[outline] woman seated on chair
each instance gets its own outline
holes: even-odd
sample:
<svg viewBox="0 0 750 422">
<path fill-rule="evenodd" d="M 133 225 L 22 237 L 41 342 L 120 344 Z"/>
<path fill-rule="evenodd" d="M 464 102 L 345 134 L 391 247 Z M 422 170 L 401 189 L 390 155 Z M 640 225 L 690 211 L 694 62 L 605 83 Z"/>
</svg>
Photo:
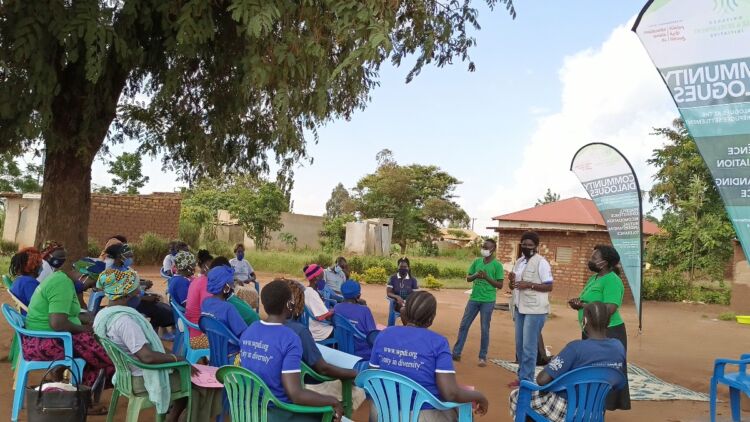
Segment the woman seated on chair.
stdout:
<svg viewBox="0 0 750 422">
<path fill-rule="evenodd" d="M 333 327 L 328 321 L 333 315 L 333 311 L 328 309 L 316 289 L 318 281 L 322 279 L 324 271 L 323 268 L 316 264 L 311 264 L 302 268 L 305 276 L 309 283 L 304 292 L 305 300 L 305 305 L 311 314 L 308 323 L 308 327 L 313 337 L 317 341 L 321 341 L 329 338 L 333 336 Z"/>
<path fill-rule="evenodd" d="M 190 251 L 179 251 L 173 258 L 176 273 L 170 277 L 167 283 L 167 290 L 172 301 L 184 307 L 187 300 L 190 280 L 194 273 L 197 262 L 195 257 Z"/>
<path fill-rule="evenodd" d="M 366 336 L 377 329 L 371 310 L 365 305 L 360 304 L 361 288 L 360 284 L 352 280 L 348 280 L 341 285 L 341 292 L 344 298 L 344 302 L 336 305 L 334 308 L 334 313 L 349 320 L 353 327 Z M 355 338 L 355 354 L 365 360 L 369 360 L 372 351 L 371 344 L 364 340 Z"/>
<path fill-rule="evenodd" d="M 227 302 L 227 298 L 231 296 L 233 292 L 234 282 L 234 270 L 229 266 L 220 265 L 209 270 L 208 277 L 207 290 L 212 296 L 203 301 L 201 308 L 201 316 L 209 316 L 224 324 L 235 336 L 239 337 L 246 329 L 247 325 L 238 312 L 232 305 Z M 229 344 L 229 354 L 235 354 L 239 351 L 235 345 Z M 208 347 L 207 340 L 204 348 Z"/>
<path fill-rule="evenodd" d="M 166 353 L 163 345 L 148 321 L 135 309 L 140 301 L 139 286 L 135 273 L 131 270 L 103 273 L 99 281 L 109 302 L 109 306 L 99 312 L 94 320 L 94 332 L 101 338 L 107 338 L 128 355 L 145 364 L 157 364 L 184 361 L 185 358 Z M 170 392 L 179 391 L 181 385 L 180 372 L 168 370 L 145 370 L 131 365 L 132 385 L 135 394 L 148 392 L 149 399 L 153 402 L 159 414 L 168 413 L 166 421 L 177 421 L 187 404 L 187 398 L 181 398 L 174 401 L 170 410 Z M 221 413 L 221 390 L 207 390 L 200 391 L 200 387 L 193 386 L 192 419 L 207 421 Z"/>
<path fill-rule="evenodd" d="M 267 385 L 276 398 L 283 402 L 309 406 L 333 406 L 337 418 L 343 414 L 343 408 L 336 397 L 319 394 L 303 388 L 300 380 L 301 362 L 303 351 L 300 339 L 295 332 L 283 324 L 290 318 L 295 307 L 289 285 L 286 280 L 274 280 L 261 290 L 261 301 L 268 316 L 267 320 L 254 323 L 240 337 L 240 365 L 259 376 Z M 311 415 L 295 414 L 273 407 L 268 407 L 268 421 L 320 421 L 320 415 Z"/>
<path fill-rule="evenodd" d="M 13 280 L 10 291 L 23 305 L 28 306 L 32 296 L 39 285 L 37 277 L 41 270 L 42 266 L 42 260 L 40 252 L 34 248 L 30 247 L 21 249 L 20 251 L 11 257 L 9 272 Z M 27 314 L 23 310 L 22 314 Z"/>
<path fill-rule="evenodd" d="M 248 326 L 254 322 L 259 321 L 260 317 L 251 304 L 242 299 L 238 294 L 236 283 L 235 285 L 235 289 L 232 295 L 226 301 L 234 307 Z M 212 261 L 210 268 L 212 269 L 219 266 L 230 266 L 229 261 L 224 256 L 219 256 Z M 235 272 L 235 283 L 237 279 Z"/>
<path fill-rule="evenodd" d="M 379 334 L 374 343 L 370 363 L 371 368 L 386 370 L 406 376 L 432 393 L 438 400 L 450 402 L 464 403 L 477 402 L 476 414 L 485 415 L 489 403 L 482 393 L 461 388 L 457 383 L 450 348 L 446 338 L 428 329 L 432 324 L 436 314 L 437 302 L 433 295 L 424 290 L 410 294 L 401 313 L 404 326 L 390 326 Z M 457 421 L 458 415 L 454 409 L 443 411 L 437 410 L 426 404 L 420 415 L 419 422 L 439 422 Z M 377 420 L 377 408 L 371 404 L 370 420 Z"/>
<path fill-rule="evenodd" d="M 537 385 L 546 385 L 568 372 L 586 366 L 599 366 L 610 367 L 621 370 L 625 361 L 625 349 L 619 340 L 607 337 L 607 328 L 609 324 L 610 314 L 605 303 L 599 302 L 592 302 L 584 306 L 582 327 L 588 338 L 584 340 L 575 340 L 567 344 L 544 368 L 536 377 Z M 533 391 L 531 401 L 531 408 L 544 417 L 553 422 L 560 422 L 565 420 L 567 408 L 567 402 L 564 392 L 559 394 L 551 393 L 541 393 Z M 512 417 L 515 417 L 519 389 L 515 389 L 510 394 L 510 409 Z"/>
<path fill-rule="evenodd" d="M 394 309 L 396 312 L 400 312 L 410 294 L 413 292 L 418 290 L 418 280 L 412 276 L 410 272 L 410 262 L 408 258 L 405 257 L 398 260 L 398 272 L 390 277 L 387 285 L 386 292 L 388 298 L 394 301 Z"/>
<path fill-rule="evenodd" d="M 214 296 L 207 291 L 207 273 L 213 258 L 207 250 L 199 250 L 197 254 L 197 258 L 200 274 L 196 274 L 190 283 L 184 310 L 185 318 L 190 322 L 197 325 L 201 314 L 201 304 L 208 298 Z M 192 348 L 197 349 L 207 348 L 207 338 L 198 329 L 189 328 L 190 342 Z"/>
</svg>

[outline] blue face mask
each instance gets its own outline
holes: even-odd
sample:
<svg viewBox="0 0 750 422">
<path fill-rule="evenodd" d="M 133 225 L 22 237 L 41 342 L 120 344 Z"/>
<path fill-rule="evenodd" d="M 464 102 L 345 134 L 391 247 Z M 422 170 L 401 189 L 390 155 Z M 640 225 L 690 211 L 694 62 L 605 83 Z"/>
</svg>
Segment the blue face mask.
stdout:
<svg viewBox="0 0 750 422">
<path fill-rule="evenodd" d="M 129 257 L 130 258 L 126 258 L 123 262 L 123 266 L 127 268 L 129 268 L 132 266 L 133 262 L 133 258 Z"/>
<path fill-rule="evenodd" d="M 241 253 L 237 253 L 236 256 L 239 261 L 242 261 L 244 258 L 244 252 L 239 252 Z"/>
<path fill-rule="evenodd" d="M 178 251 L 174 250 L 169 253 L 173 256 L 176 256 L 177 252 Z"/>
<path fill-rule="evenodd" d="M 341 271 L 341 267 L 337 265 L 334 268 L 334 272 L 336 273 L 340 273 Z"/>
<path fill-rule="evenodd" d="M 128 299 L 127 304 L 127 306 L 133 308 L 137 308 L 139 305 L 141 301 L 141 299 L 140 295 L 138 295 Z"/>
<path fill-rule="evenodd" d="M 317 281 L 316 286 L 316 290 L 320 290 L 319 291 L 324 289 L 326 285 L 325 281 L 321 279 L 322 280 Z"/>
</svg>

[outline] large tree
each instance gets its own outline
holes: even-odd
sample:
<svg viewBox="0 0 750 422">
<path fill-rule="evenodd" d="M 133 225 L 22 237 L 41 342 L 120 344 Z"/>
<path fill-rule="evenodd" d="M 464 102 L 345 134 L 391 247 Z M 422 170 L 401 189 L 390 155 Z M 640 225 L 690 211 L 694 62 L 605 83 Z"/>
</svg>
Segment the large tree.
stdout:
<svg viewBox="0 0 750 422">
<path fill-rule="evenodd" d="M 102 145 L 137 139 L 139 152 L 163 156 L 164 166 L 175 170 L 190 183 L 197 177 L 239 171 L 257 174 L 267 172 L 269 154 L 274 157 L 283 173 L 305 156 L 305 130 L 315 135 L 316 127 L 333 118 L 348 118 L 354 110 L 365 107 L 371 89 L 378 84 L 380 64 L 389 59 L 397 66 L 408 54 L 417 56 L 407 78 L 408 82 L 429 62 L 441 67 L 456 58 L 468 60 L 468 51 L 476 42 L 467 31 L 478 26 L 471 0 L 261 0 L 3 0 L 0 5 L 0 152 L 44 148 L 46 157 L 37 242 L 52 238 L 64 241 L 74 257 L 85 252 L 90 204 L 91 165 Z M 515 18 L 511 0 L 485 0 L 490 7 L 503 2 Z"/>
<path fill-rule="evenodd" d="M 330 199 L 326 203 L 326 210 L 325 217 L 331 219 L 341 216 L 345 214 L 350 214 L 352 211 L 352 201 L 349 193 L 342 183 L 338 183 L 336 187 L 332 190 Z"/>
<path fill-rule="evenodd" d="M 382 160 L 382 155 L 378 154 L 379 165 L 375 173 L 364 176 L 356 185 L 353 198 L 355 209 L 361 218 L 394 218 L 392 240 L 401 247 L 401 252 L 405 253 L 408 243 L 418 241 L 431 241 L 433 237 L 438 235 L 440 226 L 449 225 L 454 222 L 465 227 L 468 221 L 468 214 L 454 201 L 455 197 L 454 191 L 460 181 L 437 167 L 414 164 L 406 166 L 399 165 L 391 157 L 387 160 Z"/>
</svg>

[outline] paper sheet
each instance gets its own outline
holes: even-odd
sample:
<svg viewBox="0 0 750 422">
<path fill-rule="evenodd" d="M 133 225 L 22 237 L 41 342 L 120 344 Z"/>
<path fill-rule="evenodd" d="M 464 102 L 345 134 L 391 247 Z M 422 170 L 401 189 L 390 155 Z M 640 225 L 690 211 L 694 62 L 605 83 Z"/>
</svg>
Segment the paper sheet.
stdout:
<svg viewBox="0 0 750 422">
<path fill-rule="evenodd" d="M 193 365 L 199 372 L 191 376 L 191 380 L 193 384 L 200 387 L 209 388 L 224 388 L 223 384 L 219 383 L 216 377 L 216 373 L 218 368 L 205 365 L 195 364 Z"/>
<path fill-rule="evenodd" d="M 357 356 L 352 355 L 333 349 L 323 345 L 318 344 L 317 346 L 326 362 L 341 368 L 353 369 L 358 362 L 363 359 Z"/>
</svg>

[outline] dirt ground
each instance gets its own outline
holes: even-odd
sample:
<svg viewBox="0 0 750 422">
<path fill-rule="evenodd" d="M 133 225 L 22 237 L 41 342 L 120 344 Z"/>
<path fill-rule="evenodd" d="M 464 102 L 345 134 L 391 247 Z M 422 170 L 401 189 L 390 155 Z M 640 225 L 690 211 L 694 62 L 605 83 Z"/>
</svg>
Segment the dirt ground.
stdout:
<svg viewBox="0 0 750 422">
<path fill-rule="evenodd" d="M 720 357 L 737 358 L 740 354 L 750 352 L 750 327 L 714 319 L 721 313 L 727 311 L 726 307 L 710 305 L 647 302 L 643 304 L 644 326 L 643 334 L 638 335 L 636 314 L 633 305 L 623 307 L 622 314 L 627 326 L 629 337 L 628 360 L 652 372 L 661 379 L 701 392 L 707 392 L 715 358 Z M 473 324 L 463 355 L 463 361 L 457 364 L 457 373 L 460 384 L 472 385 L 487 396 L 490 402 L 489 413 L 478 421 L 510 421 L 507 400 L 509 390 L 506 386 L 515 375 L 493 364 L 480 369 L 476 364 L 479 342 L 479 320 Z M 607 413 L 607 421 L 653 421 L 688 422 L 709 420 L 708 402 L 671 401 L 661 402 L 634 401 L 631 411 Z M 446 337 L 453 344 L 468 295 L 462 290 L 444 290 L 433 292 L 439 304 L 437 317 L 432 328 Z M 553 317 L 546 324 L 543 332 L 546 343 L 556 354 L 567 342 L 580 337 L 575 313 L 561 304 L 553 304 Z M 495 311 L 492 322 L 489 358 L 514 359 L 514 338 L 512 322 L 507 312 Z M 378 322 L 385 324 L 388 310 L 384 295 L 385 287 L 365 285 L 362 291 Z M 11 380 L 12 374 L 6 358 L 12 333 L 4 321 L 0 326 L 0 379 Z M 10 415 L 12 391 L 10 381 L 0 382 L 0 414 Z M 164 285 L 155 268 L 143 268 L 140 274 L 144 278 L 149 278 L 155 282 L 154 292 L 164 292 Z M 727 390 L 720 391 L 719 421 L 731 420 L 727 402 Z M 367 410 L 365 405 L 354 414 L 355 421 L 366 421 Z M 127 404 L 121 399 L 115 420 L 123 420 Z M 4 289 L 0 295 L 0 303 L 11 303 Z M 140 420 L 153 420 L 153 414 L 145 411 Z M 264 281 L 270 280 L 273 275 L 260 273 L 259 278 Z M 109 390 L 103 394 L 103 403 L 109 403 Z M 88 418 L 95 422 L 106 420 L 103 416 Z M 26 420 L 23 411 L 20 420 Z"/>
</svg>

